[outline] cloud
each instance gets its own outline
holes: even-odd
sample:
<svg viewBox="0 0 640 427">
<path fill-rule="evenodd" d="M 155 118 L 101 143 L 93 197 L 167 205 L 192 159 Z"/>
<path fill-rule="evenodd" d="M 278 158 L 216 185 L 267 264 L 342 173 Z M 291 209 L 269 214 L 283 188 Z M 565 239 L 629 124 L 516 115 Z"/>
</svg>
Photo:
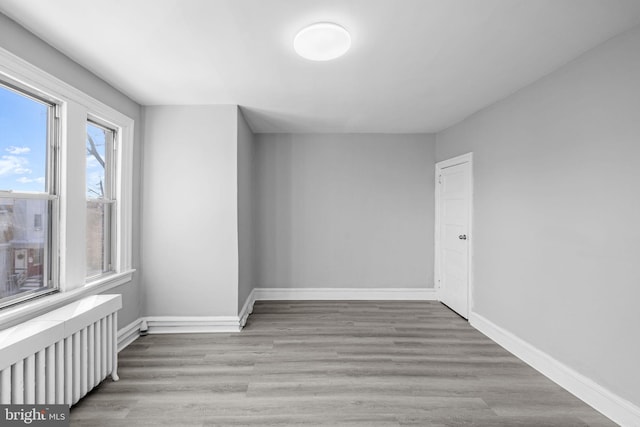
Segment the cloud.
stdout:
<svg viewBox="0 0 640 427">
<path fill-rule="evenodd" d="M 97 168 L 102 168 L 102 167 L 98 162 L 96 158 L 92 155 L 86 157 L 86 164 L 88 169 Z"/>
<path fill-rule="evenodd" d="M 33 171 L 27 167 L 29 162 L 26 158 L 15 156 L 5 155 L 0 157 L 0 176 L 15 174 L 23 175 L 24 174 L 29 174 Z"/>
<path fill-rule="evenodd" d="M 91 172 L 87 174 L 87 182 L 91 185 L 99 186 L 100 182 L 102 182 L 104 178 L 103 174 L 99 172 Z"/>
<path fill-rule="evenodd" d="M 22 147 L 10 146 L 5 149 L 5 151 L 10 152 L 8 153 L 16 155 L 29 153 L 32 149 L 28 147 Z"/>
<path fill-rule="evenodd" d="M 22 176 L 23 177 L 18 178 L 16 181 L 23 184 L 32 183 L 38 183 L 43 184 L 45 183 L 45 179 L 44 177 L 40 177 L 33 179 Z"/>
</svg>

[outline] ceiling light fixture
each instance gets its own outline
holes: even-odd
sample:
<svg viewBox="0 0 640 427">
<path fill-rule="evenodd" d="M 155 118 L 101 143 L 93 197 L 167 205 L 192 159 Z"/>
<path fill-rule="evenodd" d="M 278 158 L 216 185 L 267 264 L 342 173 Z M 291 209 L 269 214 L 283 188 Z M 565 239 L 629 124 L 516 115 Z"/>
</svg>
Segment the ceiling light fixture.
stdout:
<svg viewBox="0 0 640 427">
<path fill-rule="evenodd" d="M 323 22 L 310 25 L 298 32 L 294 39 L 294 48 L 297 53 L 304 58 L 315 61 L 328 61 L 339 57 L 345 54 L 349 49 L 351 45 L 351 37 L 348 31 L 344 28 L 334 23 Z"/>
</svg>

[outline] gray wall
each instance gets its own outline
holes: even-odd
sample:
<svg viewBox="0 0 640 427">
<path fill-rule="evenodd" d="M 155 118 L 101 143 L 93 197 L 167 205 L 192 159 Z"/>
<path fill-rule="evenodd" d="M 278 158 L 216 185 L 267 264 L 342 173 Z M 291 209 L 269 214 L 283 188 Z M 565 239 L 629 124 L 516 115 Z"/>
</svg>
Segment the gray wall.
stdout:
<svg viewBox="0 0 640 427">
<path fill-rule="evenodd" d="M 635 404 L 640 406 L 640 380 L 638 373 L 640 342 L 638 338 L 640 289 L 640 167 L 640 27 L 632 32 L 616 37 L 531 86 L 437 135 L 437 159 L 441 160 L 470 151 L 474 152 L 475 201 L 474 235 L 474 311 Z"/>
<path fill-rule="evenodd" d="M 142 244 L 144 315 L 155 316 L 233 316 L 237 314 L 238 295 L 237 134 L 237 108 L 234 104 L 213 106 L 163 106 L 145 107 L 145 139 Z"/>
<path fill-rule="evenodd" d="M 434 169 L 435 143 L 432 135 L 336 134 L 258 134 L 256 146 L 258 183 L 257 236 L 258 253 L 256 264 L 260 287 L 413 288 L 433 287 Z"/>
<path fill-rule="evenodd" d="M 241 310 L 247 298 L 256 284 L 255 253 L 255 200 L 256 196 L 255 189 L 256 180 L 255 167 L 255 138 L 240 109 L 238 109 L 238 119 L 237 123 L 238 131 L 237 141 L 238 147 L 238 236 L 239 258 L 238 310 Z"/>
<path fill-rule="evenodd" d="M 131 283 L 109 290 L 110 294 L 119 293 L 123 294 L 123 308 L 120 312 L 118 319 L 120 327 L 124 326 L 140 317 L 141 309 L 139 281 L 140 271 L 140 237 L 139 233 L 140 217 L 140 169 L 142 153 L 141 139 L 141 107 L 129 98 L 118 91 L 96 76 L 41 40 L 7 17 L 0 13 L 0 46 L 19 57 L 36 66 L 128 116 L 135 120 L 134 150 L 133 205 L 133 267 L 138 270 Z"/>
</svg>

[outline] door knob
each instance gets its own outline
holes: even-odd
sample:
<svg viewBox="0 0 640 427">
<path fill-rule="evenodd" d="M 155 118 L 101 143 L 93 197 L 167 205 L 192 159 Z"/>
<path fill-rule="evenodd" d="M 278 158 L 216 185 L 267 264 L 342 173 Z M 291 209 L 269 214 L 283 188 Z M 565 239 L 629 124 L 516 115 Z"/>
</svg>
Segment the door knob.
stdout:
<svg viewBox="0 0 640 427">
<path fill-rule="evenodd" d="M 463 234 L 464 235 L 460 235 L 457 237 L 461 240 L 467 240 L 467 236 Z"/>
</svg>

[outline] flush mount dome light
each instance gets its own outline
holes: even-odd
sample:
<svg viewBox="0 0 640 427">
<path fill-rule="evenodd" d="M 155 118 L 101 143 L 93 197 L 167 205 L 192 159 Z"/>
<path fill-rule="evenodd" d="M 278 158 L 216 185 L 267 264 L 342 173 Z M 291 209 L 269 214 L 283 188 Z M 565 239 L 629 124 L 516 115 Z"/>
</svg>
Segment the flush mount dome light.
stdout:
<svg viewBox="0 0 640 427">
<path fill-rule="evenodd" d="M 298 32 L 294 39 L 294 48 L 297 53 L 304 58 L 315 61 L 325 61 L 334 59 L 343 55 L 349 50 L 351 43 L 351 38 L 349 32 L 338 24 L 324 22 L 312 24 Z"/>
</svg>

